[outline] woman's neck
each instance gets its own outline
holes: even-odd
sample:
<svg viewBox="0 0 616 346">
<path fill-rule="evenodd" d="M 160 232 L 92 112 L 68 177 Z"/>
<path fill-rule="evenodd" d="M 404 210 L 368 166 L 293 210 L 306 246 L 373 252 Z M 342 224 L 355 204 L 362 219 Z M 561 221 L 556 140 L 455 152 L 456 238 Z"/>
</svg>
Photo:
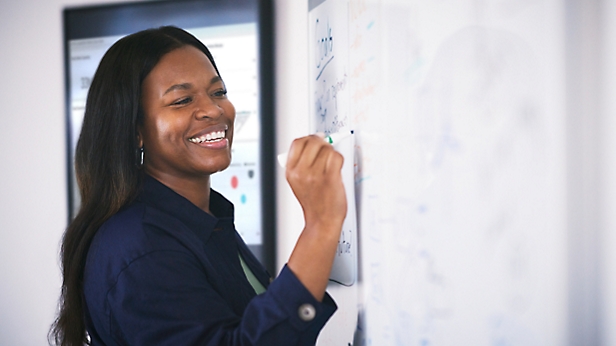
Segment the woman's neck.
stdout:
<svg viewBox="0 0 616 346">
<path fill-rule="evenodd" d="M 146 173 L 150 175 L 154 178 L 191 202 L 199 208 L 211 214 L 209 207 L 210 197 L 210 175 L 205 175 L 197 177 L 184 178 L 159 172 L 151 172 L 146 169 Z"/>
</svg>

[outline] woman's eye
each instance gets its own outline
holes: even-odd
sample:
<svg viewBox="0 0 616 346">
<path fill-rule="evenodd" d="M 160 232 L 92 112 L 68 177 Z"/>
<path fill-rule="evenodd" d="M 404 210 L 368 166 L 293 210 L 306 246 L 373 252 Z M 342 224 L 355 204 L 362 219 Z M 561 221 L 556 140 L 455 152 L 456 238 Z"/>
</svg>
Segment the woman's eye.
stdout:
<svg viewBox="0 0 616 346">
<path fill-rule="evenodd" d="M 218 90 L 214 92 L 214 96 L 219 97 L 223 97 L 227 95 L 227 90 L 225 89 L 221 89 L 219 90 Z"/>
<path fill-rule="evenodd" d="M 173 102 L 171 105 L 184 105 L 190 103 L 192 100 L 192 98 L 188 97 L 184 97 L 186 98 L 182 98 Z"/>
</svg>

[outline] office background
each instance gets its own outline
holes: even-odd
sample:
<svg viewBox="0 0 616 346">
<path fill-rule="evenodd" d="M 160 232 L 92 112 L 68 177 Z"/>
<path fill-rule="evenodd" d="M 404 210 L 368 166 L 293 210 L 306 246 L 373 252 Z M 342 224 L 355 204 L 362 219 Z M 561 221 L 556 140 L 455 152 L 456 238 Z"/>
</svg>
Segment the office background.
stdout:
<svg viewBox="0 0 616 346">
<path fill-rule="evenodd" d="M 61 10 L 67 6 L 109 3 L 118 1 L 21 0 L 0 2 L 0 163 L 0 345 L 46 345 L 46 335 L 55 313 L 61 280 L 58 255 L 61 236 L 66 225 L 67 206 L 64 90 Z M 616 345 L 616 273 L 616 156 L 616 23 L 616 1 L 563 1 L 563 25 L 563 41 L 573 43 L 564 60 L 555 62 L 567 68 L 567 95 L 576 95 L 573 101 L 567 101 L 566 159 L 568 211 L 573 212 L 567 223 L 569 268 L 567 283 L 567 317 L 570 328 L 562 328 L 563 338 L 571 344 Z M 285 151 L 293 138 L 304 135 L 309 131 L 307 71 L 296 66 L 308 66 L 308 18 L 306 1 L 276 0 L 276 74 L 277 144 L 279 153 Z M 278 171 L 278 268 L 288 258 L 302 225 L 302 214 L 284 180 L 284 175 Z M 332 292 L 341 308 L 323 332 L 321 345 L 339 345 L 344 338 L 337 338 L 337 331 L 354 327 L 356 315 L 344 311 L 354 311 L 356 299 L 338 287 L 331 287 Z"/>
</svg>

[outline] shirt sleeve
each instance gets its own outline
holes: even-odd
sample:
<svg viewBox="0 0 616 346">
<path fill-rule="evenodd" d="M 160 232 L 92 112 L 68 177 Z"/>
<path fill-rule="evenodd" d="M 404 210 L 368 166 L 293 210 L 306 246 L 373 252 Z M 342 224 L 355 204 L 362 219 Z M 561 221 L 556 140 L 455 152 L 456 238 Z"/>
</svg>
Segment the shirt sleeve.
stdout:
<svg viewBox="0 0 616 346">
<path fill-rule="evenodd" d="M 109 344 L 133 345 L 314 345 L 319 332 L 337 308 L 330 296 L 326 295 L 322 303 L 317 301 L 285 265 L 278 278 L 271 283 L 266 292 L 253 298 L 245 309 L 243 316 L 237 316 L 209 283 L 206 276 L 196 260 L 187 253 L 179 251 L 155 251 L 142 256 L 128 264 L 106 296 L 107 333 L 111 339 Z"/>
</svg>

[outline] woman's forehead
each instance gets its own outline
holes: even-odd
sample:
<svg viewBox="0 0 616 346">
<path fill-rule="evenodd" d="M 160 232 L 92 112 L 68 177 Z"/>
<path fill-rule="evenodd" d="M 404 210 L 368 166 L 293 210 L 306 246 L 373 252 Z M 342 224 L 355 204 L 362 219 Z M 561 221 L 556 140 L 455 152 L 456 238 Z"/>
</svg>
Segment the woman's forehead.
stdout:
<svg viewBox="0 0 616 346">
<path fill-rule="evenodd" d="M 165 84 L 168 87 L 172 85 L 185 83 L 190 80 L 201 79 L 209 81 L 218 75 L 213 65 L 207 56 L 201 51 L 193 46 L 187 45 L 173 50 L 163 56 L 144 81 L 144 86 L 148 84 L 161 84 L 157 86 L 163 88 Z"/>
</svg>

